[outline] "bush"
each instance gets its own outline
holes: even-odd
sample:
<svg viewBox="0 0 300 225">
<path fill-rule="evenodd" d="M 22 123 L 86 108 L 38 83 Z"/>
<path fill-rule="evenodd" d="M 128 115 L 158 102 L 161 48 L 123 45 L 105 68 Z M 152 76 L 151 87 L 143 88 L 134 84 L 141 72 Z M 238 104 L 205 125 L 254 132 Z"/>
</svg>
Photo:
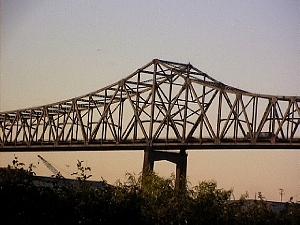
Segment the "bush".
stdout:
<svg viewBox="0 0 300 225">
<path fill-rule="evenodd" d="M 91 170 L 78 162 L 79 173 L 77 179 L 80 185 L 62 185 L 57 179 L 51 187 L 36 186 L 33 181 L 35 179 L 31 164 L 27 170 L 15 159 L 13 166 L 1 169 L 0 174 L 1 220 L 2 224 L 30 224 L 34 223 L 49 224 L 174 224 L 298 224 L 300 217 L 300 208 L 298 203 L 289 203 L 284 211 L 277 215 L 268 208 L 266 202 L 262 199 L 256 201 L 250 206 L 245 205 L 247 201 L 244 197 L 237 201 L 229 200 L 233 190 L 225 190 L 217 188 L 217 183 L 213 181 L 202 182 L 191 188 L 187 186 L 181 190 L 176 190 L 174 174 L 169 178 L 163 178 L 154 173 L 144 178 L 140 175 L 126 174 L 127 179 L 124 183 L 118 182 L 113 186 L 103 181 L 103 189 L 92 188 L 87 181 L 87 177 L 86 172 Z"/>
</svg>

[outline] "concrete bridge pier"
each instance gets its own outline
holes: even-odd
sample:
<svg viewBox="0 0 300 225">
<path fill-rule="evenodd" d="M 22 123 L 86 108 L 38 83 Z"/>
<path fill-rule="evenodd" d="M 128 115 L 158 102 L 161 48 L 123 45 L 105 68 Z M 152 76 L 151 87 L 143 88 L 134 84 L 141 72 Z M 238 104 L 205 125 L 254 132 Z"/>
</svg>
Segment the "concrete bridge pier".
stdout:
<svg viewBox="0 0 300 225">
<path fill-rule="evenodd" d="M 150 174 L 148 173 L 153 171 L 154 167 L 154 163 L 155 161 L 166 160 L 168 161 L 176 164 L 176 172 L 175 189 L 178 190 L 185 187 L 186 182 L 187 164 L 187 154 L 185 149 L 180 149 L 180 151 L 178 152 L 170 152 L 154 150 L 153 148 L 148 148 L 144 150 L 144 159 L 142 176 L 144 177 Z"/>
</svg>

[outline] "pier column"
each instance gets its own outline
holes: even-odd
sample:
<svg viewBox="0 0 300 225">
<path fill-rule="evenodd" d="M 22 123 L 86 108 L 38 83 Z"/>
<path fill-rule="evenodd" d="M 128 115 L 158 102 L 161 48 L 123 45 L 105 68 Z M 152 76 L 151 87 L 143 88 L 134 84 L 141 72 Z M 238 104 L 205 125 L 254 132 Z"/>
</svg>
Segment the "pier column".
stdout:
<svg viewBox="0 0 300 225">
<path fill-rule="evenodd" d="M 180 189 L 185 188 L 186 184 L 187 165 L 187 154 L 185 150 L 186 149 L 182 149 L 178 154 L 178 160 L 176 164 L 176 177 L 175 186 L 177 190 Z"/>
<path fill-rule="evenodd" d="M 144 155 L 143 172 L 142 176 L 144 177 L 148 175 L 149 173 L 153 171 L 154 167 L 154 162 L 157 161 L 166 160 L 168 161 L 176 164 L 176 174 L 175 187 L 177 190 L 181 188 L 184 188 L 186 183 L 187 163 L 187 154 L 185 150 L 186 149 L 181 149 L 179 153 L 177 152 L 156 151 L 151 148 L 148 148 L 144 150 Z"/>
<path fill-rule="evenodd" d="M 143 177 L 148 175 L 150 171 L 151 172 L 152 172 L 154 167 L 153 150 L 152 148 L 146 148 L 144 151 L 144 157 L 143 168 L 142 175 Z"/>
</svg>

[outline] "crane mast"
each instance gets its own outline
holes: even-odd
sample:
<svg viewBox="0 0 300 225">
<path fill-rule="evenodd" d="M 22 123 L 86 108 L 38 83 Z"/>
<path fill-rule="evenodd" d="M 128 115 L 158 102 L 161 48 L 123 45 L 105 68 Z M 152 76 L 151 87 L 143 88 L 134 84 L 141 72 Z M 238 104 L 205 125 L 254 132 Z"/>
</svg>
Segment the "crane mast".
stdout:
<svg viewBox="0 0 300 225">
<path fill-rule="evenodd" d="M 42 157 L 43 156 L 38 155 L 38 156 L 46 166 L 55 176 L 56 177 L 60 178 L 64 178 L 58 170 L 50 164 L 47 160 Z"/>
</svg>

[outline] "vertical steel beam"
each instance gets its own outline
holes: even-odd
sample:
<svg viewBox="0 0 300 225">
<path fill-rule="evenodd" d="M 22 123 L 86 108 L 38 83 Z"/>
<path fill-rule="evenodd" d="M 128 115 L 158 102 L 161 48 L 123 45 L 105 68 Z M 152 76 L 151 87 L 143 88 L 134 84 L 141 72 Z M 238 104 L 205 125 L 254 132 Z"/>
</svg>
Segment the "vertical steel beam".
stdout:
<svg viewBox="0 0 300 225">
<path fill-rule="evenodd" d="M 136 95 L 135 108 L 132 109 L 135 110 L 134 114 L 136 115 L 140 115 L 139 110 L 139 105 L 140 99 L 139 101 L 140 95 L 139 91 L 140 81 L 140 72 L 139 70 L 137 77 Z M 138 119 L 139 118 L 135 117 L 134 122 L 134 126 L 133 141 L 135 142 L 137 140 L 138 134 Z"/>
<path fill-rule="evenodd" d="M 239 101 L 241 97 L 241 95 L 237 93 L 236 96 L 236 106 L 233 114 L 234 116 L 234 137 L 233 137 L 235 141 L 235 143 L 238 137 L 238 132 L 239 116 Z"/>
<path fill-rule="evenodd" d="M 185 141 L 186 139 L 186 131 L 187 117 L 188 101 L 188 94 L 190 82 L 189 78 L 187 77 L 185 80 L 185 85 L 184 83 L 185 89 L 185 94 L 184 103 L 183 120 L 182 135 L 181 133 L 182 137 L 182 140 Z"/>
<path fill-rule="evenodd" d="M 168 104 L 168 112 L 170 112 L 171 111 L 172 101 L 173 82 L 173 78 L 172 74 L 173 76 L 172 72 L 173 73 L 171 70 L 171 75 L 169 81 L 169 89 Z M 169 136 L 170 122 L 170 117 L 167 117 L 167 125 L 166 134 L 166 138 L 167 142 L 169 140 Z"/>
<path fill-rule="evenodd" d="M 157 86 L 156 78 L 157 64 L 157 60 L 154 60 L 154 65 L 153 80 L 152 93 L 151 107 L 150 122 L 149 133 L 150 145 L 152 145 L 153 139 L 154 120 L 155 99 Z"/>
<path fill-rule="evenodd" d="M 252 122 L 253 126 L 252 127 L 252 134 L 251 143 L 254 144 L 256 143 L 257 139 L 256 131 L 257 127 L 257 122 L 258 106 L 258 98 L 256 95 L 253 99 L 253 107 Z"/>
<path fill-rule="evenodd" d="M 220 144 L 221 141 L 220 136 L 220 130 L 221 122 L 222 106 L 222 92 L 220 89 L 219 94 L 218 109 L 217 124 L 216 139 L 216 143 L 219 144 Z"/>
<path fill-rule="evenodd" d="M 119 143 L 121 141 L 122 133 L 123 117 L 123 96 L 124 84 L 124 80 L 121 80 L 119 84 L 119 87 L 118 88 L 120 92 L 119 106 L 118 121 L 117 139 L 117 143 Z"/>
</svg>

